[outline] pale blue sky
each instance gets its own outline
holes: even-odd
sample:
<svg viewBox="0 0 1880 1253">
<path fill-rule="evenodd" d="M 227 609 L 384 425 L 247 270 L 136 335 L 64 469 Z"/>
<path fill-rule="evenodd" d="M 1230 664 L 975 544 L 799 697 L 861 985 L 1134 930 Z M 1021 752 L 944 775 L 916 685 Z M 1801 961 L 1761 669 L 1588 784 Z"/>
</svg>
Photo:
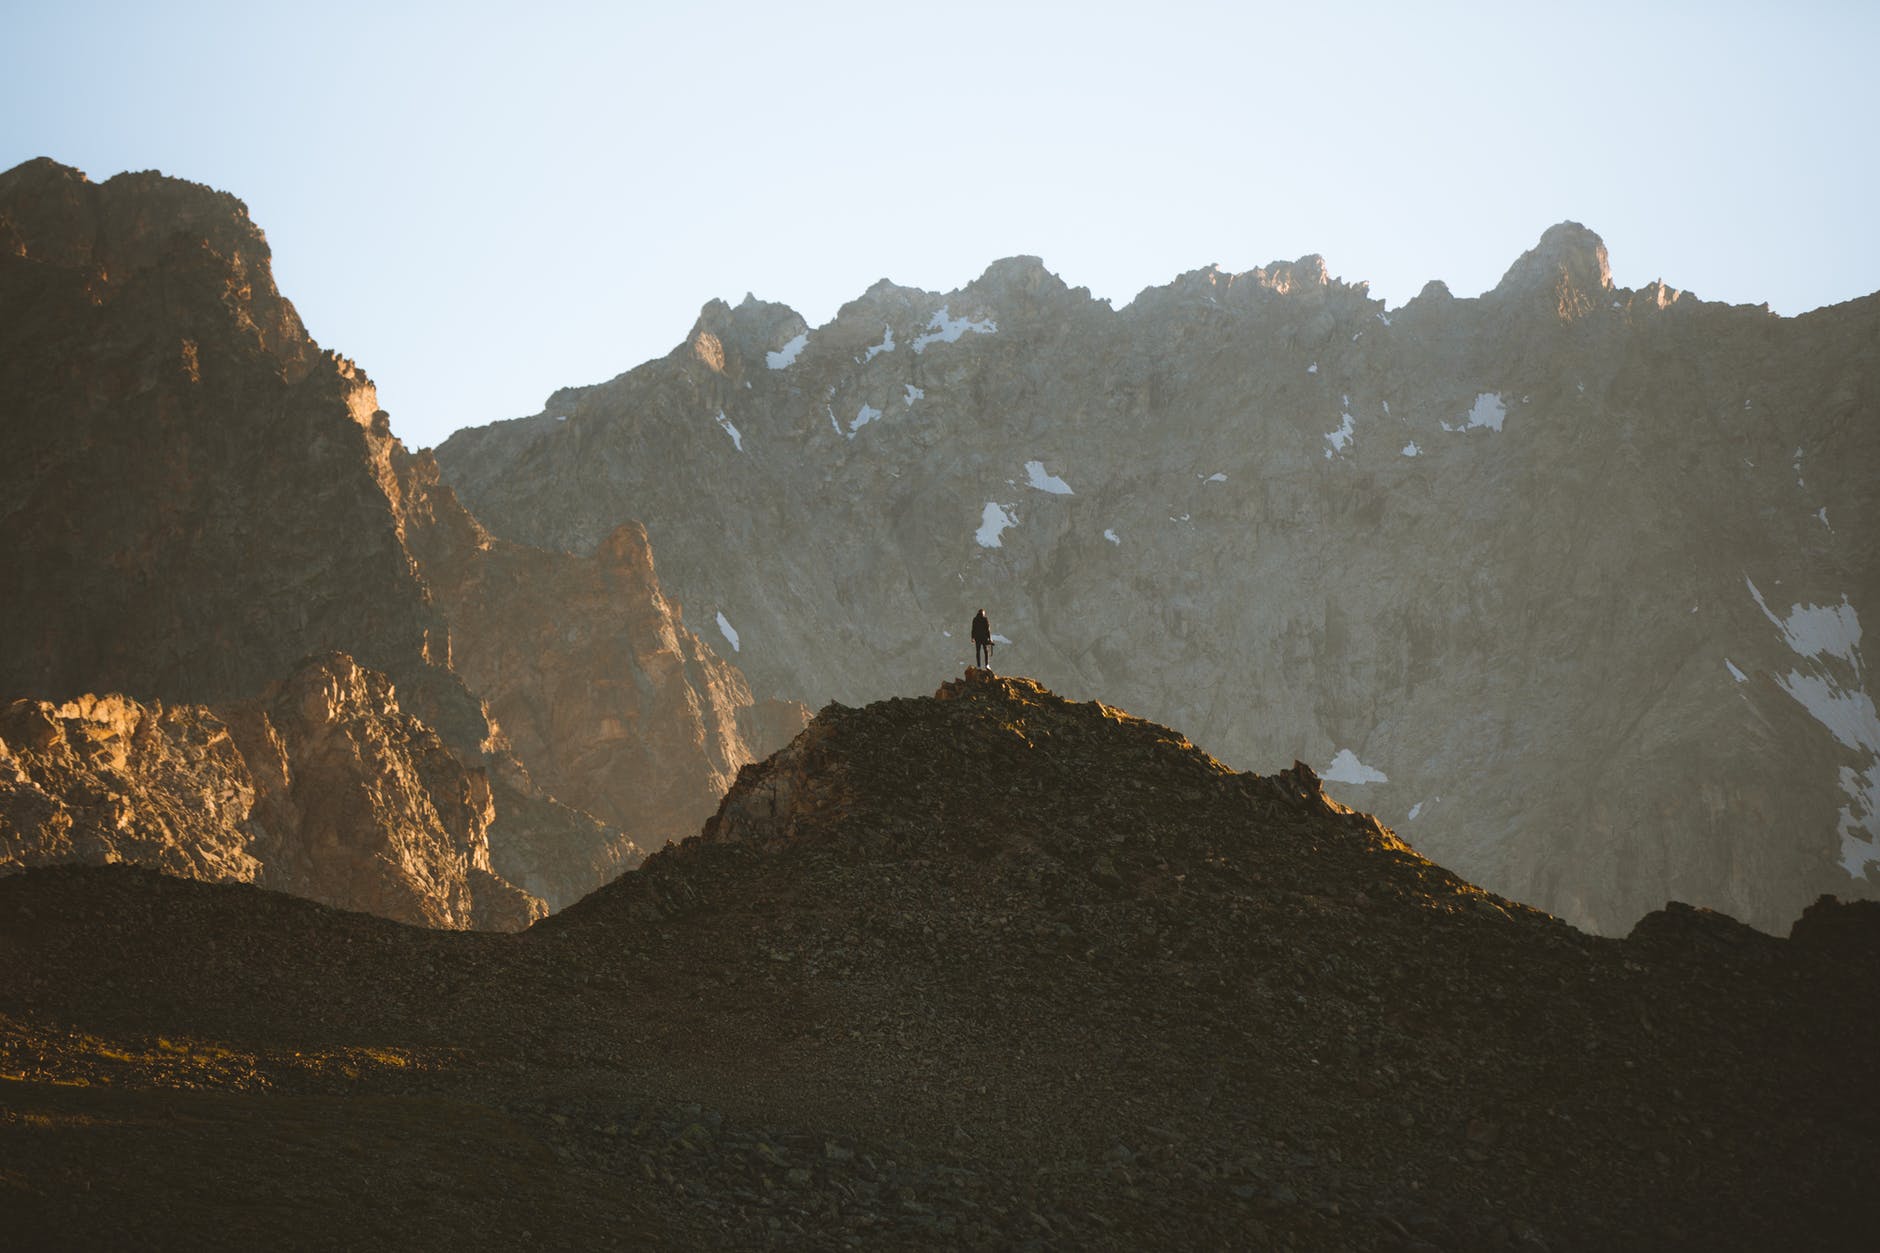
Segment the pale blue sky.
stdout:
<svg viewBox="0 0 1880 1253">
<path fill-rule="evenodd" d="M 365 5 L 0 3 L 0 169 L 43 154 L 104 177 L 151 167 L 236 193 L 270 237 L 277 279 L 322 344 L 353 356 L 378 382 L 396 432 L 418 447 L 457 427 L 536 411 L 556 386 L 599 381 L 672 348 L 710 297 L 778 299 L 818 324 L 880 277 L 941 291 L 970 281 L 994 258 L 1024 252 L 1121 307 L 1141 289 L 1212 261 L 1235 271 L 1312 252 L 1396 306 L 1439 277 L 1459 295 L 1479 294 L 1552 222 L 1575 218 L 1604 235 L 1621 285 L 1664 279 L 1699 296 L 1798 312 L 1880 290 L 1877 230 L 1880 4 L 1416 4 L 1038 3 Z"/>
</svg>

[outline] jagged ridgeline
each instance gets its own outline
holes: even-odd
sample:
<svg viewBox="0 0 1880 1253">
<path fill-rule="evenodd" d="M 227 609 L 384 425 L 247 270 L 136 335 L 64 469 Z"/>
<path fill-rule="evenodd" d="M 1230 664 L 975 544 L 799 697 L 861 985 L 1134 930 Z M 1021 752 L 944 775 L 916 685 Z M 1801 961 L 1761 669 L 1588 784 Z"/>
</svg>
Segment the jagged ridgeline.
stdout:
<svg viewBox="0 0 1880 1253">
<path fill-rule="evenodd" d="M 1167 728 L 1018 679 L 968 677 L 928 697 L 826 709 L 784 750 L 744 769 L 704 831 L 518 937 L 417 930 L 263 893 L 114 868 L 39 870 L 0 881 L 0 1046 L 18 1085 L 0 1135 L 15 1234 L 108 1248 L 157 1221 L 180 1242 L 303 1243 L 295 1207 L 253 1197 L 341 1198 L 360 1243 L 391 1243 L 421 1214 L 423 1243 L 592 1247 L 1532 1249 L 1859 1249 L 1871 1235 L 1865 1185 L 1880 1165 L 1874 1086 L 1862 1082 L 1880 990 L 1880 905 L 1817 903 L 1784 941 L 1688 906 L 1652 913 L 1626 941 L 1600 939 L 1466 882 L 1324 795 L 1311 769 L 1238 775 Z M 292 1155 L 265 1149 L 291 1128 Z"/>
<path fill-rule="evenodd" d="M 1395 311 L 1309 257 L 1238 274 L 1200 269 L 1115 310 L 1024 257 L 999 262 L 961 290 L 938 294 L 879 283 L 816 329 L 780 304 L 711 302 L 675 351 L 599 385 L 558 390 L 538 415 L 457 433 L 437 451 L 445 475 L 496 534 L 582 553 L 627 515 L 644 521 L 666 584 L 734 653 L 758 696 L 857 703 L 908 690 L 967 659 L 964 625 L 978 606 L 991 608 L 1004 662 L 1071 695 L 1101 697 L 1173 726 L 1238 768 L 1304 758 L 1347 798 L 1472 878 L 1583 924 L 1618 934 L 1669 897 L 1698 901 L 1778 931 L 1820 892 L 1870 896 L 1880 822 L 1880 733 L 1860 654 L 1861 621 L 1879 605 L 1880 296 L 1782 319 L 1764 308 L 1707 303 L 1661 284 L 1616 288 L 1598 235 L 1571 222 L 1552 228 L 1480 299 L 1456 299 L 1438 282 Z"/>
<path fill-rule="evenodd" d="M 801 729 L 806 710 L 754 701 L 742 676 L 688 630 L 661 592 L 643 530 L 625 521 L 586 557 L 552 553 L 491 537 L 439 482 L 435 462 L 396 440 L 370 380 L 350 361 L 318 347 L 272 282 L 267 241 L 234 196 L 152 173 L 118 175 L 101 185 L 43 158 L 0 174 L 0 696 L 0 724 L 0 872 L 42 862 L 135 860 L 219 879 L 253 880 L 403 920 L 510 927 L 579 897 L 708 817 L 738 767 Z M 252 726 L 230 711 L 275 702 Z"/>
</svg>

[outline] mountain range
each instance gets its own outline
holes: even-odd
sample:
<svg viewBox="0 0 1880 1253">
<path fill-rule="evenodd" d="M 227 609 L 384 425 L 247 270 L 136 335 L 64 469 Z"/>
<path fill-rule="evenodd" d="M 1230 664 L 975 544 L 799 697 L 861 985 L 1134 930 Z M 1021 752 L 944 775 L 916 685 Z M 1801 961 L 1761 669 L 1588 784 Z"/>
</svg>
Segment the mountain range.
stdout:
<svg viewBox="0 0 1880 1253">
<path fill-rule="evenodd" d="M 708 304 L 680 346 L 605 383 L 556 391 L 536 416 L 458 431 L 436 451 L 446 479 L 495 534 L 586 553 L 626 516 L 644 523 L 667 587 L 764 697 L 859 702 L 895 693 L 967 659 L 966 622 L 983 606 L 1003 639 L 994 663 L 1173 724 L 1237 767 L 1304 758 L 1339 791 L 1469 877 L 1593 929 L 1618 934 L 1668 899 L 1692 900 L 1777 932 L 1821 892 L 1870 897 L 1880 835 L 1880 736 L 1860 652 L 1861 620 L 1880 596 L 1875 487 L 1880 481 L 1880 295 L 1790 318 L 1702 301 L 1665 285 L 1618 289 L 1598 235 L 1563 222 L 1479 298 L 1456 298 L 1438 282 L 1395 310 L 1310 257 L 1236 274 L 1202 268 L 1114 309 L 1029 258 L 1007 259 L 953 293 L 877 284 L 819 328 L 776 303 Z"/>
</svg>

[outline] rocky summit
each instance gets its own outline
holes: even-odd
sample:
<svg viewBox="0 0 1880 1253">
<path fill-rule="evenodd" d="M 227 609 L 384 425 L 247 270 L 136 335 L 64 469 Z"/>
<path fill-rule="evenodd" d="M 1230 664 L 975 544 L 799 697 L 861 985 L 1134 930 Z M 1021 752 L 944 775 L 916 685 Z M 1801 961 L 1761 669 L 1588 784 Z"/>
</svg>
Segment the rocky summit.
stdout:
<svg viewBox="0 0 1880 1253">
<path fill-rule="evenodd" d="M 1621 289 L 1595 232 L 1566 222 L 1547 231 L 1490 292 L 1461 299 L 1437 282 L 1394 310 L 1311 256 L 1238 273 L 1204 267 L 1114 309 L 1029 258 L 1006 259 L 951 293 L 876 284 L 820 327 L 779 304 L 711 302 L 674 352 L 599 384 L 556 391 L 537 415 L 456 433 L 436 455 L 465 502 L 498 536 L 588 553 L 628 516 L 644 523 L 667 587 L 734 657 L 758 697 L 863 703 L 962 664 L 973 610 L 989 609 L 1001 658 L 1067 693 L 1110 699 L 1175 726 L 1235 766 L 1304 758 L 1342 798 L 1377 814 L 1474 880 L 1612 935 L 1671 897 L 1701 903 L 1778 933 L 1817 894 L 1873 896 L 1880 840 L 1880 738 L 1861 654 L 1861 625 L 1879 606 L 1880 295 L 1790 318 L 1705 301 L 1662 283 Z"/>
<path fill-rule="evenodd" d="M 460 1247 L 729 1248 L 1856 1249 L 1871 1241 L 1865 1189 L 1880 1161 L 1864 1024 L 1880 1011 L 1880 906 L 1817 902 L 1782 940 L 1689 905 L 1654 910 L 1626 940 L 1596 938 L 1432 864 L 1376 819 L 1331 801 L 1304 764 L 1265 776 L 1235 772 L 1165 726 L 976 671 L 927 697 L 827 708 L 783 751 L 745 768 L 702 832 L 519 936 L 414 929 L 241 886 L 191 882 L 124 867 L 42 869 L 0 880 L 1 1176 L 12 1233 L 33 1247 Z"/>
<path fill-rule="evenodd" d="M 80 172 L 42 158 L 0 175 L 0 550 L 0 701 L 33 700 L 43 716 L 72 704 L 153 711 L 130 721 L 177 732 L 180 748 L 216 734 L 190 710 L 250 702 L 332 652 L 371 676 L 372 702 L 422 724 L 460 765 L 405 773 L 390 808 L 314 796 L 318 775 L 302 772 L 256 799 L 263 808 L 290 794 L 296 814 L 346 814 L 339 826 L 244 814 L 177 819 L 211 784 L 188 769 L 141 775 L 111 802 L 125 822 L 100 835 L 90 798 L 46 791 L 66 774 L 34 775 L 45 804 L 89 834 L 77 843 L 34 825 L 0 866 L 50 858 L 123 859 L 244 879 L 237 828 L 255 822 L 277 842 L 261 881 L 337 904 L 453 925 L 485 915 L 462 894 L 464 875 L 494 873 L 559 908 L 708 817 L 737 768 L 800 730 L 807 711 L 752 695 L 742 676 L 692 633 L 660 591 L 645 541 L 624 537 L 600 557 L 577 558 L 492 538 L 439 482 L 434 462 L 397 441 L 370 379 L 354 362 L 319 348 L 272 280 L 267 240 L 234 196 L 149 172 L 92 183 Z M 352 863 L 382 836 L 396 850 L 382 879 Z M 458 822 L 467 786 L 488 814 Z M 350 797 L 353 776 L 343 767 L 330 780 Z M 487 834 L 489 866 L 471 854 Z M 248 757 L 256 785 L 271 774 Z"/>
</svg>

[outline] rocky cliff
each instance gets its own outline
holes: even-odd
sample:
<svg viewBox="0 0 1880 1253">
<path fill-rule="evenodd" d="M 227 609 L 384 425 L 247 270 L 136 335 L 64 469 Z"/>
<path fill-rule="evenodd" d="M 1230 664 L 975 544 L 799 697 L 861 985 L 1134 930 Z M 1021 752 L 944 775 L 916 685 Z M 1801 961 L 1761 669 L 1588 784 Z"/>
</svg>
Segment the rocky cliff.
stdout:
<svg viewBox="0 0 1880 1253">
<path fill-rule="evenodd" d="M 489 778 L 498 814 L 489 832 L 497 868 L 559 907 L 638 861 L 640 847 L 695 830 L 751 750 L 740 728 L 754 702 L 740 675 L 694 636 L 660 594 L 649 557 L 595 562 L 491 540 L 394 436 L 369 379 L 349 361 L 319 349 L 273 284 L 266 240 L 234 197 L 156 174 L 123 175 L 96 186 L 76 171 L 39 159 L 0 175 L 0 433 L 10 454 L 0 461 L 0 586 L 0 695 L 58 703 L 99 690 L 170 705 L 243 701 L 323 651 L 341 650 L 394 683 L 400 708 L 436 729 L 455 756 Z M 426 911 L 456 919 L 463 901 L 438 899 Z M 460 803 L 455 795 L 432 798 L 440 813 Z"/>
<path fill-rule="evenodd" d="M 485 700 L 508 743 L 543 789 L 579 805 L 622 833 L 623 847 L 600 849 L 595 863 L 575 853 L 542 859 L 542 870 L 519 878 L 560 908 L 639 860 L 640 850 L 687 837 L 712 812 L 741 765 L 786 743 L 809 719 L 802 705 L 757 708 L 740 671 L 724 662 L 689 629 L 661 591 L 644 530 L 632 522 L 621 525 L 589 556 L 572 556 L 493 538 L 458 504 L 428 451 L 412 456 L 397 447 L 392 462 L 406 507 L 403 536 L 451 627 L 451 664 Z"/>
<path fill-rule="evenodd" d="M 233 196 L 155 174 L 121 175 L 101 185 L 42 159 L 0 175 L 0 290 L 0 428 L 11 454 L 0 467 L 0 511 L 9 541 L 0 555 L 0 581 L 17 592 L 0 605 L 0 692 L 55 700 L 104 689 L 172 702 L 240 700 L 290 672 L 307 654 L 337 648 L 393 678 L 408 706 L 458 744 L 476 746 L 489 735 L 478 704 L 446 666 L 445 626 L 399 540 L 394 508 L 375 472 L 390 436 L 372 384 L 350 361 L 318 348 L 272 283 L 266 240 Z"/>
<path fill-rule="evenodd" d="M 1860 616 L 1880 599 L 1875 485 L 1880 483 L 1880 296 L 1791 318 L 1704 302 L 1666 286 L 1615 288 L 1599 237 L 1574 223 L 1553 228 L 1481 298 L 1458 299 L 1437 283 L 1395 311 L 1309 257 L 1240 274 L 1198 269 L 1116 311 L 1023 257 L 1000 262 L 962 290 L 941 294 L 878 284 L 817 329 L 779 304 L 712 302 L 675 352 L 599 385 L 558 391 L 539 415 L 458 433 L 436 455 L 467 505 L 500 536 L 590 553 L 628 516 L 643 520 L 668 588 L 719 635 L 759 696 L 855 702 L 903 690 L 966 659 L 965 623 L 988 607 L 1007 662 L 1070 693 L 1103 694 L 1174 725 L 1234 764 L 1303 757 L 1329 782 L 1474 879 L 1588 925 L 1619 933 L 1667 897 L 1693 900 L 1777 929 L 1820 892 L 1871 895 L 1880 841 L 1880 738 L 1860 658 Z"/>
<path fill-rule="evenodd" d="M 253 882 L 262 870 L 249 820 L 256 800 L 253 776 L 222 719 L 203 706 L 143 706 L 120 696 L 85 696 L 63 704 L 17 699 L 0 712 L 0 874 L 30 866 L 71 862 L 92 865 L 128 862 L 214 882 Z"/>
<path fill-rule="evenodd" d="M 154 1229 L 183 1245 L 302 1247 L 310 1211 L 343 1213 L 348 1243 L 364 1247 L 542 1244 L 560 1248 L 1519 1249 L 1865 1249 L 1880 1097 L 1864 1080 L 1880 993 L 1880 905 L 1816 902 L 1783 940 L 1686 905 L 1651 912 L 1628 940 L 1596 939 L 1436 866 L 1376 820 L 1330 800 L 1304 765 L 1262 775 L 1233 773 L 1172 729 L 1020 680 L 970 676 L 926 697 L 824 709 L 786 751 L 744 769 L 707 829 L 518 937 L 405 929 L 266 893 L 168 879 L 123 867 L 46 869 L 0 881 L 0 1175 L 11 1189 L 10 1230 L 24 1243 L 119 1247 Z"/>
<path fill-rule="evenodd" d="M 491 871 L 487 833 L 494 807 L 483 771 L 465 769 L 432 729 L 399 708 L 389 681 L 337 653 L 312 660 L 253 700 L 225 707 L 141 705 L 122 696 L 86 697 L 57 706 L 41 701 L 17 700 L 0 715 L 0 874 L 36 865 L 135 863 L 214 882 L 249 882 L 415 925 L 519 931 L 546 913 L 544 904 Z"/>
</svg>

